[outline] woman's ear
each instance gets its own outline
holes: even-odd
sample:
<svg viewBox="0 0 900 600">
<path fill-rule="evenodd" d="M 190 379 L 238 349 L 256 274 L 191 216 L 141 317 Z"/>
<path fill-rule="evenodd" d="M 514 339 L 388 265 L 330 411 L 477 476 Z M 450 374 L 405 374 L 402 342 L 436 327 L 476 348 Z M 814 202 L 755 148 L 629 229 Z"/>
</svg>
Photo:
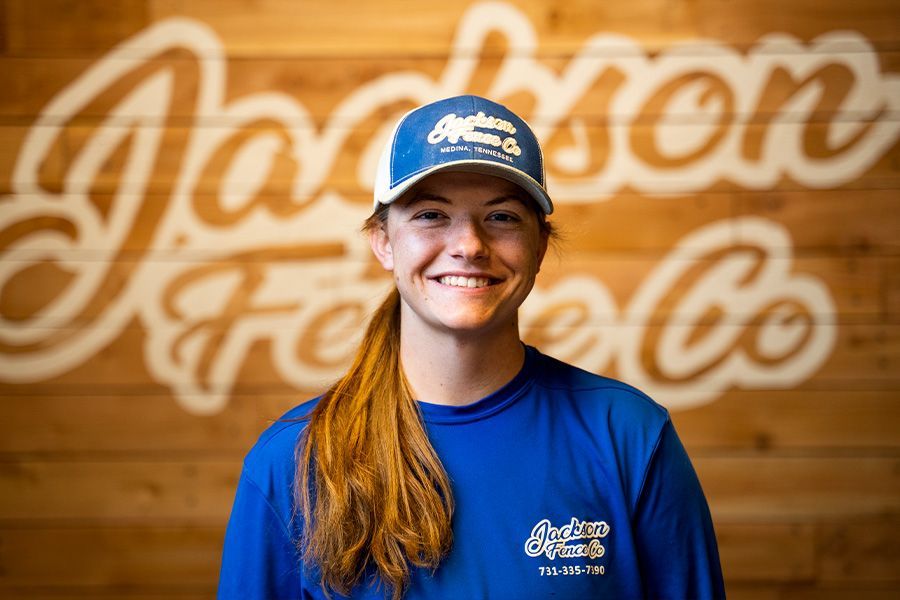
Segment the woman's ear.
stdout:
<svg viewBox="0 0 900 600">
<path fill-rule="evenodd" d="M 385 270 L 392 271 L 394 266 L 392 248 L 386 231 L 387 223 L 382 223 L 381 225 L 369 230 L 369 239 L 372 250 L 376 258 Z"/>
</svg>

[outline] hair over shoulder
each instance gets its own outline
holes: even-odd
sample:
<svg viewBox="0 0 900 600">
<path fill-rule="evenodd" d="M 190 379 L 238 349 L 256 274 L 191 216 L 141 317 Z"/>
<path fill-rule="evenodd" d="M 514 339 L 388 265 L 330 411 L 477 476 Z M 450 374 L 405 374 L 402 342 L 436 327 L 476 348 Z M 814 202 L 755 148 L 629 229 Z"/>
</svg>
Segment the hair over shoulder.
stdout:
<svg viewBox="0 0 900 600">
<path fill-rule="evenodd" d="M 373 566 L 396 600 L 401 596 L 408 582 L 411 568 L 436 568 L 452 544 L 451 519 L 454 504 L 449 480 L 428 438 L 418 408 L 400 367 L 400 294 L 395 288 L 373 315 L 349 371 L 327 391 L 314 410 L 298 447 L 297 505 L 304 522 L 304 535 L 298 542 L 305 561 L 315 563 L 321 572 L 323 589 L 348 595 L 368 567 Z"/>
</svg>

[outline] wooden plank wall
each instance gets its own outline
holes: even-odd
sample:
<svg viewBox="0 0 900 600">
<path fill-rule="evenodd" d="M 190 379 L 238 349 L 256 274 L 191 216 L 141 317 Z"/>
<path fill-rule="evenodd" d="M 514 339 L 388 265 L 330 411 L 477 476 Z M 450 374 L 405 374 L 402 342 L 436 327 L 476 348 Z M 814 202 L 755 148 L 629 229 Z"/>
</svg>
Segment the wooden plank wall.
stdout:
<svg viewBox="0 0 900 600">
<path fill-rule="evenodd" d="M 317 391 L 346 358 L 331 348 L 351 333 L 385 281 L 351 237 L 369 201 L 366 155 L 384 123 L 440 79 L 448 92 L 489 93 L 530 117 L 544 138 L 565 241 L 546 265 L 538 288 L 548 294 L 573 276 L 586 277 L 556 304 L 546 297 L 528 320 L 527 339 L 548 351 L 635 382 L 669 406 L 710 500 L 731 598 L 895 598 L 900 592 L 900 232 L 900 6 L 893 0 L 526 1 L 514 4 L 224 0 L 8 0 L 0 5 L 0 317 L 0 596 L 39 598 L 208 598 L 214 594 L 220 547 L 242 456 L 272 418 Z M 704 285 L 748 286 L 767 269 L 779 272 L 752 294 L 719 296 L 688 315 L 683 309 Z M 683 72 L 662 69 L 663 59 L 686 43 L 696 65 Z M 547 86 L 568 77 L 553 94 L 523 90 L 522 69 Z M 685 358 L 664 349 L 681 327 Z M 715 348 L 691 368 L 683 365 L 704 342 Z M 675 136 L 684 150 L 675 159 L 658 150 Z M 299 325 L 290 315 L 314 305 L 324 308 Z M 654 286 L 662 295 L 648 307 L 634 300 Z M 292 285 L 304 293 L 281 307 L 259 298 L 291 298 Z M 314 213 L 337 196 L 349 209 Z M 731 83 L 727 72 L 746 68 L 752 58 L 761 62 Z M 871 65 L 866 81 L 848 65 Z M 666 284 L 662 265 L 682 270 Z M 738 145 L 715 148 L 720 134 Z"/>
</svg>

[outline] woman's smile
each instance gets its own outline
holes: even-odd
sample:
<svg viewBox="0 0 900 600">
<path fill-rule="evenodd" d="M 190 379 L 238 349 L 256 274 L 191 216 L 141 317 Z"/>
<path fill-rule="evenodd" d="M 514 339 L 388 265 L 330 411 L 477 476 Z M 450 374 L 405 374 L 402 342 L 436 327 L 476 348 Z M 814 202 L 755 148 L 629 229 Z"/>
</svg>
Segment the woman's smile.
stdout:
<svg viewBox="0 0 900 600">
<path fill-rule="evenodd" d="M 445 275 L 447 276 L 442 276 L 437 279 L 441 284 L 453 287 L 470 288 L 474 288 L 478 289 L 488 287 L 491 283 L 491 279 L 486 277 L 472 276 L 467 276 L 463 275 L 459 276 L 453 275 Z"/>
</svg>

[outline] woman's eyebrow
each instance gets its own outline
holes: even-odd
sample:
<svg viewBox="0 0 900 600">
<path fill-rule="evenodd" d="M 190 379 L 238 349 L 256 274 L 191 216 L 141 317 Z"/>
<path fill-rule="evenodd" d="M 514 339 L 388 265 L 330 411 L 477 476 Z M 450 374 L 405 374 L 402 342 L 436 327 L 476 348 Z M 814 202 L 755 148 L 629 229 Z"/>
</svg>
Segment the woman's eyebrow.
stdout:
<svg viewBox="0 0 900 600">
<path fill-rule="evenodd" d="M 519 203 L 527 207 L 528 205 L 527 200 L 520 195 L 515 193 L 509 193 L 495 198 L 490 200 L 485 203 L 485 206 L 492 206 L 504 203 L 508 201 L 514 201 Z"/>
<path fill-rule="evenodd" d="M 425 191 L 418 191 L 408 200 L 407 206 L 423 201 L 434 201 L 449 204 L 450 200 L 438 194 L 432 193 Z"/>
<path fill-rule="evenodd" d="M 447 204 L 452 204 L 451 200 L 437 193 L 426 191 L 416 191 L 405 205 L 410 206 L 423 201 L 432 201 Z M 527 207 L 529 202 L 519 194 L 515 193 L 509 193 L 500 195 L 485 202 L 483 206 L 493 206 L 512 201 L 519 203 Z"/>
</svg>

